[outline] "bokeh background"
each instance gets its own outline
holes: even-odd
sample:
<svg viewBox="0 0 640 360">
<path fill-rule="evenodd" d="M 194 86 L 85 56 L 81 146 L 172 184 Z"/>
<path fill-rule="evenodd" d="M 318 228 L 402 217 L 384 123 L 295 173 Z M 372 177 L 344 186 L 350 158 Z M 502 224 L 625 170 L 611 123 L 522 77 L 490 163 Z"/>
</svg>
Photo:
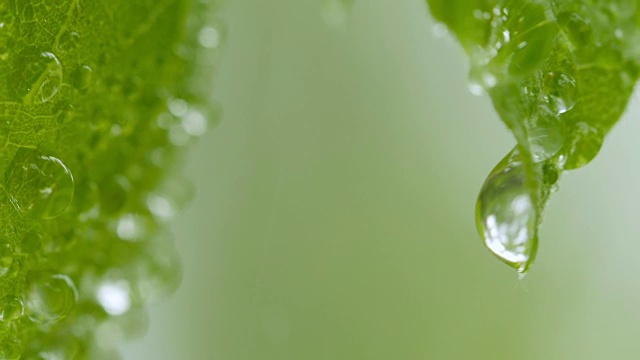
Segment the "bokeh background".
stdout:
<svg viewBox="0 0 640 360">
<path fill-rule="evenodd" d="M 319 0 L 227 1 L 219 15 L 229 29 L 213 91 L 225 110 L 224 120 L 194 147 L 184 169 L 199 191 L 190 207 L 175 221 L 174 231 L 184 267 L 183 285 L 174 296 L 150 308 L 150 327 L 146 337 L 123 346 L 125 359 L 305 360 L 450 359 L 633 359 L 640 351 L 640 261 L 640 228 L 639 107 L 638 95 L 592 165 L 565 175 L 545 214 L 538 257 L 530 274 L 520 282 L 514 271 L 494 258 L 483 246 L 475 230 L 474 209 L 478 189 L 491 169 L 515 143 L 495 114 L 486 96 L 473 96 L 467 89 L 467 61 L 454 40 L 434 24 L 422 0 L 384 1 L 358 0 L 348 14 L 338 4 Z"/>
</svg>

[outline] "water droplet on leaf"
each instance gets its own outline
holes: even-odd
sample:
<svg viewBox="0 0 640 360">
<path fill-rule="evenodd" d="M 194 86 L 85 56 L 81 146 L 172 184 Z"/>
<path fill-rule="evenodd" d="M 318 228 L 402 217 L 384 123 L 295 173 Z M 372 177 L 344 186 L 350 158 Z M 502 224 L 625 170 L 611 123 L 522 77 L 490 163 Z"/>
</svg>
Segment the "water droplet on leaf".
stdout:
<svg viewBox="0 0 640 360">
<path fill-rule="evenodd" d="M 40 155 L 36 151 L 27 149 L 20 149 L 16 155 L 13 162 L 6 174 L 6 187 L 13 205 L 21 212 L 28 215 L 45 219 L 51 219 L 61 214 L 71 202 L 74 194 L 74 182 L 72 174 L 60 160 L 54 157 Z"/>
<path fill-rule="evenodd" d="M 10 295 L 3 298 L 0 308 L 0 321 L 4 322 L 17 320 L 24 315 L 24 305 L 21 299 L 15 296 Z"/>
<path fill-rule="evenodd" d="M 130 289 L 128 283 L 123 280 L 103 283 L 97 290 L 96 297 L 106 312 L 111 315 L 117 316 L 126 313 L 131 307 Z"/>
<path fill-rule="evenodd" d="M 43 52 L 36 55 L 24 54 L 19 57 L 24 63 L 19 65 L 23 68 L 17 75 L 20 78 L 16 88 L 22 98 L 24 105 L 41 104 L 50 101 L 58 92 L 63 80 L 63 71 L 61 63 L 53 53 L 49 52 Z"/>
<path fill-rule="evenodd" d="M 565 139 L 564 132 L 561 121 L 555 117 L 547 116 L 536 116 L 531 123 L 527 136 L 529 141 L 530 150 L 535 162 L 539 162 L 548 159 L 552 157 L 561 150 Z"/>
<path fill-rule="evenodd" d="M 561 72 L 552 72 L 547 75 L 545 81 L 543 90 L 547 97 L 547 102 L 550 110 L 554 113 L 558 115 L 562 114 L 570 110 L 575 106 L 577 99 L 576 82 L 572 77 L 565 73 Z"/>
<path fill-rule="evenodd" d="M 199 31 L 198 37 L 198 41 L 200 45 L 206 48 L 213 49 L 218 47 L 220 40 L 220 35 L 218 31 L 214 27 L 206 26 Z"/>
<path fill-rule="evenodd" d="M 93 72 L 92 68 L 86 65 L 82 65 L 84 66 L 79 67 L 74 76 L 73 83 L 76 88 L 80 90 L 85 90 L 89 88 L 91 84 L 93 76 Z"/>
<path fill-rule="evenodd" d="M 32 278 L 32 283 L 29 285 L 26 298 L 26 309 L 29 317 L 32 321 L 40 323 L 53 323 L 67 316 L 70 311 L 75 305 L 79 296 L 73 282 L 68 276 L 60 274 L 53 274 L 43 273 Z"/>
</svg>

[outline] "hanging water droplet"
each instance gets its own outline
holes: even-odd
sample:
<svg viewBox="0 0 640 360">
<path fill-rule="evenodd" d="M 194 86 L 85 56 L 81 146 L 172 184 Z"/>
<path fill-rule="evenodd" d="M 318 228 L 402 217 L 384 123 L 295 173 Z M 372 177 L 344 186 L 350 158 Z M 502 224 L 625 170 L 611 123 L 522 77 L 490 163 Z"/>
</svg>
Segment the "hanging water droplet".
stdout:
<svg viewBox="0 0 640 360">
<path fill-rule="evenodd" d="M 554 165 L 550 164 L 546 164 L 542 167 L 543 175 L 543 180 L 544 184 L 548 186 L 555 186 L 559 178 L 559 174 L 558 170 Z"/>
<path fill-rule="evenodd" d="M 74 182 L 72 174 L 60 160 L 54 157 L 40 155 L 36 151 L 28 149 L 20 149 L 17 153 L 12 164 L 6 174 L 6 187 L 13 205 L 21 212 L 28 215 L 45 219 L 50 219 L 62 214 L 71 202 L 74 192 Z"/>
<path fill-rule="evenodd" d="M 75 305 L 78 299 L 78 294 L 75 286 L 72 280 L 66 275 L 45 273 L 32 277 L 32 281 L 28 288 L 26 298 L 26 310 L 30 319 L 35 322 L 48 324 L 55 322 L 67 316 L 70 311 Z"/>
<path fill-rule="evenodd" d="M 532 191 L 528 188 L 525 167 L 519 156 L 518 150 L 514 148 L 493 170 L 486 180 L 479 195 L 476 207 L 476 220 L 479 231 L 488 249 L 503 261 L 521 273 L 526 272 L 534 258 L 537 247 L 536 225 L 538 216 Z"/>
<path fill-rule="evenodd" d="M 6 322 L 13 321 L 18 319 L 24 315 L 24 305 L 21 299 L 15 296 L 11 295 L 3 298 L 0 307 L 0 321 Z"/>
<path fill-rule="evenodd" d="M 570 110 L 575 106 L 577 99 L 576 81 L 568 74 L 561 72 L 551 72 L 546 77 L 543 90 L 547 97 L 546 101 L 550 110 L 555 114 L 560 115 Z"/>
<path fill-rule="evenodd" d="M 604 137 L 599 130 L 585 123 L 581 122 L 575 125 L 576 126 L 572 134 L 572 138 L 568 152 L 566 161 L 564 165 L 564 169 L 575 169 L 583 166 L 590 162 L 597 154 L 601 148 Z"/>
</svg>

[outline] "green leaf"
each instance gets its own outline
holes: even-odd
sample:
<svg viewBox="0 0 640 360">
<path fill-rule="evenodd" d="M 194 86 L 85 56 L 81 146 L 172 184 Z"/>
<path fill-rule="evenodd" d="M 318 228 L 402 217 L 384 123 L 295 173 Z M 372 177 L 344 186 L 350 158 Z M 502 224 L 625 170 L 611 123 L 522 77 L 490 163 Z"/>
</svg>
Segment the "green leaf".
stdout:
<svg viewBox="0 0 640 360">
<path fill-rule="evenodd" d="M 109 358 L 113 341 L 98 327 L 121 331 L 126 338 L 136 334 L 136 323 L 145 321 L 144 302 L 176 288 L 180 281 L 180 264 L 171 240 L 163 229 L 165 221 L 193 195 L 190 183 L 173 173 L 184 149 L 218 116 L 206 97 L 208 70 L 196 64 L 211 64 L 224 29 L 203 15 L 209 13 L 203 1 L 179 0 L 112 0 L 108 1 L 50 0 L 0 0 L 0 229 L 0 359 L 34 358 L 91 359 Z"/>
<path fill-rule="evenodd" d="M 493 170 L 483 185 L 476 208 L 478 230 L 488 248 L 502 260 L 523 274 L 528 270 L 536 255 L 538 228 L 546 202 L 555 188 L 560 173 L 586 165 L 597 155 L 605 136 L 623 113 L 637 80 L 640 67 L 640 3 L 636 0 L 615 0 L 611 1 L 585 0 L 572 1 L 566 0 L 427 0 L 433 16 L 448 27 L 458 39 L 468 55 L 471 63 L 470 78 L 473 89 L 482 89 L 488 93 L 498 114 L 514 135 L 518 145 Z"/>
</svg>

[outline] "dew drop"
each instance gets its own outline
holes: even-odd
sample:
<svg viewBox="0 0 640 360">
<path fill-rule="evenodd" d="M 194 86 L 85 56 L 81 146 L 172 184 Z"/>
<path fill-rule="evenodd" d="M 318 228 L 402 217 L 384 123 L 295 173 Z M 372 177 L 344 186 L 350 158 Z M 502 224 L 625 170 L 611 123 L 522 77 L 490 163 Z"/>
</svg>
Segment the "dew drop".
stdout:
<svg viewBox="0 0 640 360">
<path fill-rule="evenodd" d="M 22 352 L 19 345 L 16 341 L 12 340 L 6 340 L 0 347 L 0 359 L 5 360 L 17 360 L 21 358 Z"/>
<path fill-rule="evenodd" d="M 535 162 L 539 162 L 551 158 L 561 150 L 565 139 L 564 132 L 561 121 L 555 117 L 547 116 L 536 116 L 529 129 L 527 135 L 531 152 Z"/>
<path fill-rule="evenodd" d="M 604 138 L 601 132 L 597 129 L 592 127 L 585 123 L 581 122 L 576 125 L 575 131 L 572 134 L 572 138 L 568 152 L 566 161 L 564 165 L 564 169 L 575 169 L 583 166 L 590 162 L 596 156 L 600 149 Z"/>
<path fill-rule="evenodd" d="M 220 40 L 220 35 L 218 31 L 214 27 L 206 26 L 199 31 L 198 37 L 198 41 L 200 45 L 206 48 L 213 49 L 218 48 Z"/>
<path fill-rule="evenodd" d="M 470 92 L 475 95 L 482 95 L 485 91 L 491 89 L 497 85 L 497 78 L 491 73 L 479 68 L 474 68 L 469 75 L 469 83 L 468 87 Z"/>
<path fill-rule="evenodd" d="M 111 315 L 116 316 L 124 314 L 130 309 L 131 305 L 130 289 L 128 283 L 123 280 L 103 283 L 97 290 L 96 297 L 106 312 Z"/>
<path fill-rule="evenodd" d="M 537 247 L 536 221 L 538 217 L 531 191 L 527 187 L 525 168 L 523 162 L 520 160 L 518 150 L 514 149 L 494 168 L 486 180 L 479 195 L 476 207 L 476 220 L 479 232 L 489 250 L 503 261 L 521 273 L 526 272 L 534 258 Z"/>
<path fill-rule="evenodd" d="M 562 114 L 572 109 L 575 105 L 577 100 L 576 81 L 568 74 L 560 72 L 551 72 L 546 77 L 543 90 L 547 96 L 546 101 L 550 110 L 554 113 L 558 115 Z"/>
<path fill-rule="evenodd" d="M 71 202 L 74 194 L 74 182 L 72 174 L 60 160 L 54 157 L 41 155 L 34 150 L 20 149 L 16 155 L 12 164 L 6 174 L 5 181 L 10 200 L 17 210 L 30 216 L 46 219 L 54 218 L 62 214 Z"/>
<path fill-rule="evenodd" d="M 24 315 L 24 305 L 21 299 L 15 296 L 10 295 L 3 298 L 0 308 L 0 321 L 6 322 L 10 321 L 14 321 L 18 319 Z"/>
<path fill-rule="evenodd" d="M 14 253 L 13 248 L 7 243 L 0 245 L 0 277 L 5 277 L 10 271 L 12 263 L 13 265 Z"/>
<path fill-rule="evenodd" d="M 66 275 L 44 273 L 46 274 L 40 274 L 33 279 L 28 289 L 26 299 L 26 310 L 29 317 L 32 321 L 39 323 L 53 323 L 67 316 L 78 300 L 78 294 L 75 286 L 72 280 Z"/>
<path fill-rule="evenodd" d="M 181 121 L 183 127 L 186 133 L 192 136 L 201 136 L 206 132 L 207 128 L 207 119 L 199 110 L 191 109 L 182 116 Z"/>
<path fill-rule="evenodd" d="M 73 83 L 76 88 L 80 90 L 85 90 L 89 88 L 92 82 L 93 74 L 93 69 L 86 65 L 82 65 L 84 66 L 79 67 L 74 76 Z"/>
<path fill-rule="evenodd" d="M 173 204 L 166 198 L 162 196 L 155 194 L 151 194 L 147 196 L 147 205 L 151 213 L 156 217 L 160 219 L 165 220 L 172 218 L 175 214 L 175 210 Z"/>
<path fill-rule="evenodd" d="M 53 53 L 49 52 L 42 52 L 37 58 L 27 63 L 23 75 L 23 83 L 19 84 L 21 88 L 17 90 L 24 92 L 23 101 L 24 105 L 41 104 L 50 101 L 58 92 L 63 80 L 63 72 L 61 63 Z"/>
<path fill-rule="evenodd" d="M 546 164 L 542 167 L 543 175 L 543 180 L 544 184 L 548 186 L 552 186 L 556 185 L 557 181 L 558 181 L 559 177 L 558 169 L 556 167 L 551 164 Z"/>
<path fill-rule="evenodd" d="M 184 100 L 182 99 L 176 98 L 168 101 L 167 105 L 169 110 L 172 115 L 179 117 L 185 115 L 189 109 L 188 103 Z"/>
<path fill-rule="evenodd" d="M 139 241 L 145 238 L 146 235 L 148 235 L 148 219 L 147 219 L 140 215 L 129 214 L 125 214 L 120 217 L 117 223 L 116 228 L 116 232 L 119 238 L 126 241 Z"/>
</svg>

